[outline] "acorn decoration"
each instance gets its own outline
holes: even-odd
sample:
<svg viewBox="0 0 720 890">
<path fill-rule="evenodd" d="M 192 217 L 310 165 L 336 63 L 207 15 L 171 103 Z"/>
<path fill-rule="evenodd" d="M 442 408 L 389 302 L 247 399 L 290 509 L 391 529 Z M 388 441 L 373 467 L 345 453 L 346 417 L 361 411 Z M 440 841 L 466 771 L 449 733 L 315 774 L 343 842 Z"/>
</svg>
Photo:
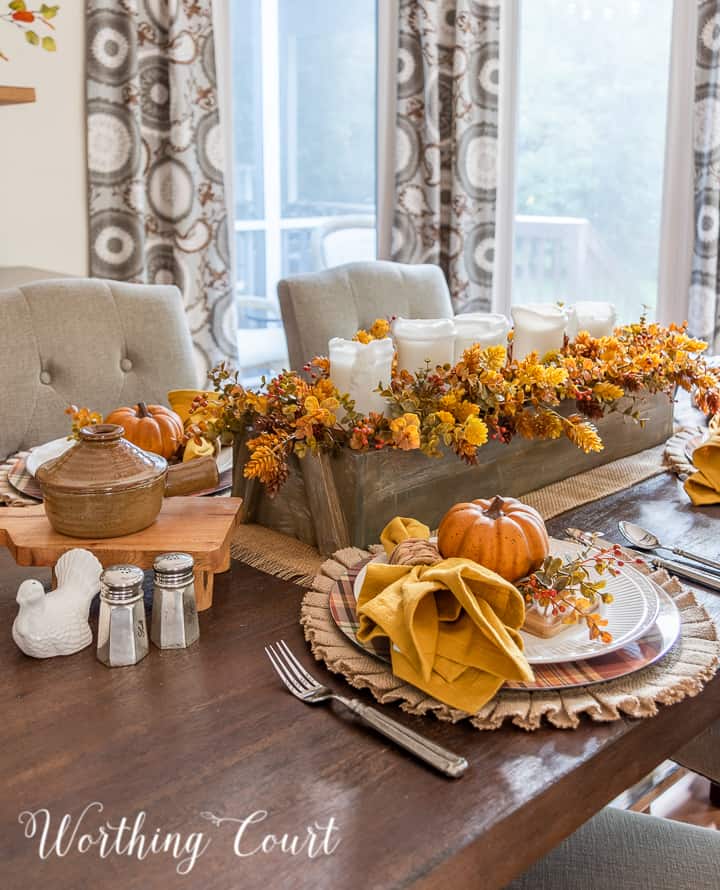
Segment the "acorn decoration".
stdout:
<svg viewBox="0 0 720 890">
<path fill-rule="evenodd" d="M 408 538 L 397 545 L 389 557 L 389 564 L 394 565 L 414 566 L 418 565 L 431 566 L 441 562 L 442 558 L 437 545 L 426 539 L 418 538 Z"/>
</svg>

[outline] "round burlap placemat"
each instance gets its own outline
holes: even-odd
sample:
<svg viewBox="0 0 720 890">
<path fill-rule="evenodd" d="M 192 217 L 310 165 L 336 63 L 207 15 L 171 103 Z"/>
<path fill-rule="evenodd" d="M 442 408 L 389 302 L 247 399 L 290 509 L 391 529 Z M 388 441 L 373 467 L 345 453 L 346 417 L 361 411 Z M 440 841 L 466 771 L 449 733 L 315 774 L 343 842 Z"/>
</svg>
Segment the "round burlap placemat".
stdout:
<svg viewBox="0 0 720 890">
<path fill-rule="evenodd" d="M 330 612 L 328 597 L 333 585 L 350 568 L 372 554 L 357 548 L 348 548 L 338 552 L 323 564 L 301 606 L 301 622 L 315 658 L 324 661 L 330 670 L 343 675 L 351 686 L 368 689 L 382 704 L 398 703 L 403 710 L 416 715 L 432 714 L 439 719 L 454 722 L 466 719 L 479 730 L 498 729 L 507 721 L 525 730 L 537 730 L 545 722 L 556 729 L 575 729 L 583 714 L 598 722 L 618 720 L 625 715 L 642 719 L 656 714 L 660 705 L 670 705 L 698 694 L 715 673 L 720 655 L 720 643 L 714 622 L 689 590 L 663 570 L 653 572 L 649 567 L 637 566 L 673 598 L 681 613 L 682 625 L 680 638 L 667 655 L 656 664 L 620 679 L 564 691 L 502 691 L 475 715 L 451 708 L 394 676 L 386 663 L 369 655 L 350 641 L 336 626 Z"/>
</svg>

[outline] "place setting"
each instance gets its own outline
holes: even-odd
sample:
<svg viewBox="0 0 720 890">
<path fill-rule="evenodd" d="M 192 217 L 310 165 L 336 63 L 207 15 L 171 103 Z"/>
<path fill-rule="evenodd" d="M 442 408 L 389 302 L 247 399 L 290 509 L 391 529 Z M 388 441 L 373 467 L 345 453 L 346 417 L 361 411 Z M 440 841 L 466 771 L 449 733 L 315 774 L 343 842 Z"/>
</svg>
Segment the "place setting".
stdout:
<svg viewBox="0 0 720 890">
<path fill-rule="evenodd" d="M 545 555 L 538 554 L 530 575 L 514 579 L 515 591 L 522 591 L 512 623 L 496 625 L 490 650 L 484 635 L 476 658 L 467 642 L 483 623 L 473 604 L 469 615 L 458 605 L 475 592 L 488 615 L 488 603 L 495 603 L 491 621 L 511 614 L 505 601 L 499 610 L 497 594 L 489 597 L 487 584 L 507 592 L 507 578 L 443 547 L 442 522 L 438 539 L 419 523 L 395 518 L 382 543 L 366 554 L 342 552 L 326 564 L 303 603 L 301 620 L 314 655 L 354 687 L 367 688 L 378 701 L 390 707 L 395 702 L 411 714 L 430 714 L 454 722 L 465 719 L 478 729 L 498 729 L 506 720 L 528 731 L 548 725 L 564 729 L 577 728 L 582 714 L 603 722 L 629 716 L 652 717 L 661 702 L 666 704 L 697 693 L 714 673 L 718 654 L 713 622 L 691 592 L 666 573 L 654 571 L 640 555 L 575 529 L 567 529 L 570 540 L 547 539 Z M 402 601 L 414 584 L 420 600 L 411 618 Z M 488 511 L 488 501 L 457 505 L 457 510 Z M 462 676 L 473 676 L 473 697 L 464 698 Z M 439 580 L 447 570 L 453 582 Z"/>
</svg>

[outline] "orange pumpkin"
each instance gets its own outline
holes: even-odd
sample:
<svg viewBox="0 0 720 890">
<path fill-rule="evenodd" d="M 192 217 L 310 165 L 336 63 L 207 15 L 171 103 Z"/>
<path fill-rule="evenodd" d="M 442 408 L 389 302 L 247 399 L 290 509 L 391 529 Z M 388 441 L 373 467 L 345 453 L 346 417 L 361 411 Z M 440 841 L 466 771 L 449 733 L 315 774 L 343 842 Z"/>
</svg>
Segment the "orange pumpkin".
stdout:
<svg viewBox="0 0 720 890">
<path fill-rule="evenodd" d="M 444 558 L 461 557 L 470 559 L 497 573 L 507 580 L 513 582 L 538 569 L 549 552 L 549 541 L 543 520 L 536 510 L 514 498 L 496 496 L 492 499 L 480 499 L 467 503 L 459 503 L 452 507 L 441 521 L 438 533 L 438 548 Z"/>
<path fill-rule="evenodd" d="M 120 424 L 125 430 L 125 438 L 140 448 L 169 458 L 173 456 L 182 442 L 184 431 L 183 423 L 180 417 L 170 409 L 160 405 L 149 405 L 140 401 L 136 406 L 119 408 L 110 413 L 105 419 L 106 423 Z"/>
</svg>

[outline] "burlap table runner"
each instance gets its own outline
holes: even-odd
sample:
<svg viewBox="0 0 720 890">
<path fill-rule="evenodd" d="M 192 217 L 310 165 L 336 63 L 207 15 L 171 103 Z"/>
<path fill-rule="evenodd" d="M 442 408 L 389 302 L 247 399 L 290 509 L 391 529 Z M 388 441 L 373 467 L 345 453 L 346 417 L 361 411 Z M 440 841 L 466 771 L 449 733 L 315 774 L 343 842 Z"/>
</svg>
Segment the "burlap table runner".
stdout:
<svg viewBox="0 0 720 890">
<path fill-rule="evenodd" d="M 521 500 L 536 508 L 546 520 L 570 509 L 620 491 L 664 471 L 663 458 L 664 445 L 661 445 L 615 461 L 523 495 Z M 324 560 L 316 549 L 286 535 L 257 525 L 250 524 L 239 527 L 232 548 L 232 555 L 243 562 L 275 576 L 309 587 Z"/>
<path fill-rule="evenodd" d="M 324 563 L 301 604 L 301 622 L 315 658 L 324 662 L 330 670 L 343 675 L 351 686 L 367 689 L 382 704 L 398 703 L 403 710 L 416 715 L 432 714 L 439 719 L 452 722 L 466 719 L 478 730 L 498 729 L 507 721 L 527 731 L 539 729 L 545 723 L 560 729 L 576 729 L 583 714 L 598 722 L 618 721 L 625 715 L 638 718 L 650 717 L 657 713 L 659 705 L 670 705 L 698 694 L 716 672 L 720 655 L 720 643 L 714 622 L 690 590 L 663 570 L 655 571 L 644 565 L 637 566 L 673 598 L 680 611 L 682 624 L 680 637 L 671 650 L 656 664 L 619 679 L 561 691 L 503 690 L 474 716 L 451 708 L 394 676 L 387 663 L 371 656 L 351 642 L 337 627 L 330 612 L 328 597 L 333 584 L 354 565 L 372 555 L 357 548 L 346 548 Z"/>
</svg>

